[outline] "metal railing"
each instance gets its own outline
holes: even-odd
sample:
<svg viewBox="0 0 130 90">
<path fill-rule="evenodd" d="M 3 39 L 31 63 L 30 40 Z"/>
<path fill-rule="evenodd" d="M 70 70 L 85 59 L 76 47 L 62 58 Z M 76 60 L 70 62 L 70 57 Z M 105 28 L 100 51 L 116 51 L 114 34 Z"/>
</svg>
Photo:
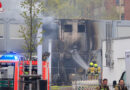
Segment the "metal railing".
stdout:
<svg viewBox="0 0 130 90">
<path fill-rule="evenodd" d="M 66 86 L 55 86 L 49 90 L 98 90 L 96 89 L 100 86 L 98 85 L 99 86 L 95 85 L 96 86 L 92 85 L 94 86 L 90 85 L 81 85 L 83 86 L 78 86 L 74 88 L 73 86 L 68 86 L 70 87 Z M 107 85 L 109 86 L 109 90 L 114 90 L 116 89 L 112 86 L 114 85 Z M 130 90 L 130 86 L 127 86 L 128 90 Z"/>
<path fill-rule="evenodd" d="M 96 90 L 96 89 L 99 85 L 99 81 L 97 80 L 84 80 L 80 81 L 74 81 L 72 82 L 72 86 L 73 90 Z"/>
</svg>

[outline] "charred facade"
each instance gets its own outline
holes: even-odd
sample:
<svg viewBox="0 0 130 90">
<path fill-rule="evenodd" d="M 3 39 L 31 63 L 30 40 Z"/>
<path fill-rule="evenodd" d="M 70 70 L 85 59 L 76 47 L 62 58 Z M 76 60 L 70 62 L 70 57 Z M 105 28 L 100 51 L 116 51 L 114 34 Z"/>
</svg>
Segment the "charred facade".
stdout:
<svg viewBox="0 0 130 90">
<path fill-rule="evenodd" d="M 96 27 L 94 23 L 96 21 L 88 20 L 77 20 L 65 19 L 61 19 L 63 20 L 59 20 L 58 23 L 59 28 L 58 29 L 58 37 L 56 41 L 55 40 L 55 44 L 53 47 L 53 52 L 56 52 L 54 53 L 53 54 L 54 59 L 55 58 L 56 59 L 51 62 L 53 62 L 52 69 L 53 74 L 52 75 L 52 79 L 54 83 L 56 82 L 56 78 L 57 78 L 57 82 L 61 82 L 59 83 L 62 84 L 66 82 L 71 82 L 71 80 L 76 79 L 84 79 L 86 78 L 85 71 L 86 71 L 84 67 L 80 64 L 80 60 L 76 62 L 73 57 L 73 53 L 72 55 L 73 50 L 77 50 L 77 51 L 79 55 L 81 57 L 76 59 L 82 59 L 85 64 L 88 65 L 89 62 L 94 59 L 97 54 L 95 51 L 97 52 L 99 48 L 98 43 L 99 43 L 98 38 L 98 32 L 96 31 Z"/>
</svg>

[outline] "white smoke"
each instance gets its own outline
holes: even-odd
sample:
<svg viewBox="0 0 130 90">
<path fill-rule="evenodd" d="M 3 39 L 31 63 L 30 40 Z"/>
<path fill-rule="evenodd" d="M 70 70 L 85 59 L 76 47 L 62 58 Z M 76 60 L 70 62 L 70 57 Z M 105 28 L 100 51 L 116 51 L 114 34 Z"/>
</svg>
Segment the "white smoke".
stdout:
<svg viewBox="0 0 130 90">
<path fill-rule="evenodd" d="M 22 13 L 20 4 L 22 0 L 0 0 L 2 3 L 2 7 L 4 10 L 4 12 L 0 13 L 0 18 L 7 20 L 8 18 L 9 20 L 12 19 L 10 20 L 16 19 L 14 20 L 19 20 L 23 19 L 20 14 L 21 13 Z"/>
<path fill-rule="evenodd" d="M 72 50 L 71 54 L 72 52 L 72 56 L 76 63 L 80 65 L 83 69 L 87 70 L 88 68 L 88 66 L 81 57 L 76 49 Z"/>
<path fill-rule="evenodd" d="M 48 48 L 48 43 L 50 42 L 48 42 L 51 38 L 52 41 L 56 39 L 58 36 L 58 26 L 54 17 L 44 17 L 43 15 L 42 19 L 43 19 L 42 23 L 43 21 L 43 27 L 42 27 L 45 32 L 43 34 L 43 50 L 44 52 L 49 50 L 47 50 Z"/>
</svg>

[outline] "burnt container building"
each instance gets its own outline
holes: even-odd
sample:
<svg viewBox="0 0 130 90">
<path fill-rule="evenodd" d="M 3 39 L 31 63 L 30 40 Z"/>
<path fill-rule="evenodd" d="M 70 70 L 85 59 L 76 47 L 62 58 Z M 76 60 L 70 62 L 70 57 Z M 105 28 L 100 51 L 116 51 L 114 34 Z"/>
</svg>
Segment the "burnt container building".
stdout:
<svg viewBox="0 0 130 90">
<path fill-rule="evenodd" d="M 61 19 L 59 20 L 58 21 L 58 37 L 56 41 L 54 43 L 52 53 L 53 54 L 52 59 L 52 77 L 53 83 L 58 82 L 60 82 L 60 84 L 67 84 L 73 80 L 79 80 L 86 79 L 86 71 L 83 65 L 81 64 L 80 60 L 81 58 L 87 67 L 89 63 L 89 62 L 93 60 L 97 61 L 98 64 L 101 65 L 101 40 L 106 38 L 106 30 L 107 26 L 112 24 L 112 22 L 110 21 L 97 21 L 93 20 L 77 19 Z M 78 53 L 77 58 L 74 58 L 73 55 L 73 50 L 77 50 Z M 110 27 L 108 31 L 110 35 L 113 35 L 111 34 L 110 34 L 112 30 L 112 28 L 113 27 L 109 26 Z M 114 36 L 109 36 L 109 37 L 113 37 Z"/>
<path fill-rule="evenodd" d="M 88 66 L 90 61 L 95 60 L 98 64 L 98 66 L 102 67 L 102 41 L 105 40 L 106 42 L 106 56 L 105 54 L 106 60 L 106 66 L 111 67 L 113 63 L 113 58 L 112 60 L 113 55 L 113 51 L 114 52 L 112 48 L 113 42 L 112 40 L 114 39 L 121 38 L 130 37 L 130 22 L 128 21 L 114 20 L 97 20 L 77 19 L 61 19 L 59 20 L 58 21 L 58 26 L 57 31 L 58 35 L 53 44 L 52 57 L 52 82 L 54 83 L 67 84 L 71 84 L 71 81 L 74 80 L 79 80 L 86 79 L 86 65 Z M 76 56 L 78 57 L 74 59 L 73 55 L 73 51 L 76 50 L 77 50 Z M 81 60 L 84 62 L 83 64 L 81 61 Z"/>
</svg>

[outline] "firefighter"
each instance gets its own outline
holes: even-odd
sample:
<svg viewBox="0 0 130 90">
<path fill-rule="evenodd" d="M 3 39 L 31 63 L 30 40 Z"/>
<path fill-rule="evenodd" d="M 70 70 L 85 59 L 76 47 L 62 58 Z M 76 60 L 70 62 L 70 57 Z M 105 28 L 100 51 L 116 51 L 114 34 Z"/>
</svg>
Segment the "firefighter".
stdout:
<svg viewBox="0 0 130 90">
<path fill-rule="evenodd" d="M 94 70 L 95 75 L 94 79 L 96 79 L 97 80 L 99 76 L 98 68 L 98 64 L 94 64 L 95 72 Z"/>
<path fill-rule="evenodd" d="M 95 79 L 97 80 L 99 77 L 100 71 L 101 73 L 101 69 L 102 68 L 98 67 L 98 64 L 94 64 L 95 70 Z"/>
<path fill-rule="evenodd" d="M 29 84 L 27 83 L 24 84 L 24 89 L 27 90 L 29 89 Z M 24 73 L 25 75 L 29 75 L 28 69 L 26 68 L 25 67 Z M 26 82 L 29 81 L 29 77 L 24 77 L 24 81 Z"/>
<path fill-rule="evenodd" d="M 97 90 L 110 90 L 108 84 L 107 86 L 108 80 L 107 79 L 103 79 L 101 86 L 100 84 L 98 88 L 97 86 Z"/>
<path fill-rule="evenodd" d="M 128 90 L 128 88 L 126 87 L 123 79 L 122 79 L 118 81 L 120 82 L 118 83 L 120 84 L 116 85 L 115 90 Z"/>
<path fill-rule="evenodd" d="M 98 72 L 100 75 L 101 71 L 101 67 L 98 67 Z"/>
<path fill-rule="evenodd" d="M 90 62 L 88 72 L 88 79 L 91 80 L 94 78 L 94 73 L 95 69 L 93 65 L 93 62 Z"/>
<path fill-rule="evenodd" d="M 26 75 L 30 74 L 29 73 L 27 69 L 25 67 L 24 74 Z"/>
</svg>

